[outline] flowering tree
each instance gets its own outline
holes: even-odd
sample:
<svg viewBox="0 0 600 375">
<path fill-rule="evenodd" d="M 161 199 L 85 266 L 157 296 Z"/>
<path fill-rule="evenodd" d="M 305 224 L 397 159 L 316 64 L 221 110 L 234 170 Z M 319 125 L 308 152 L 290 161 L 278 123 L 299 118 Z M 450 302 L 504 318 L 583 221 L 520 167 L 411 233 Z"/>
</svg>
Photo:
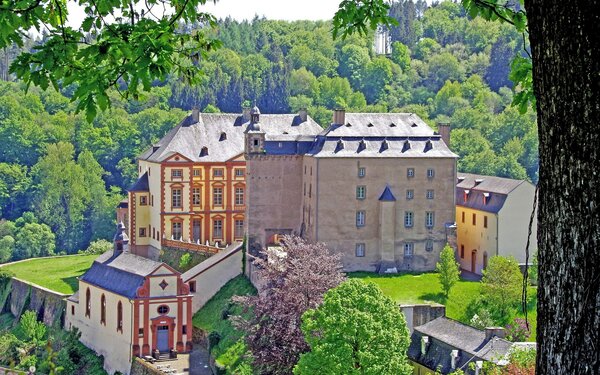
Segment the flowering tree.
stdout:
<svg viewBox="0 0 600 375">
<path fill-rule="evenodd" d="M 247 332 L 246 341 L 253 357 L 254 364 L 261 374 L 287 374 L 291 372 L 301 353 L 309 351 L 300 328 L 302 315 L 306 310 L 318 307 L 325 292 L 341 283 L 344 279 L 339 255 L 331 255 L 323 243 L 311 244 L 298 237 L 284 236 L 281 248 L 271 248 L 262 252 L 263 257 L 255 260 L 260 280 L 265 283 L 256 296 L 235 297 L 235 301 L 242 304 L 247 310 L 253 313 L 248 321 L 236 316 L 237 325 Z"/>
</svg>

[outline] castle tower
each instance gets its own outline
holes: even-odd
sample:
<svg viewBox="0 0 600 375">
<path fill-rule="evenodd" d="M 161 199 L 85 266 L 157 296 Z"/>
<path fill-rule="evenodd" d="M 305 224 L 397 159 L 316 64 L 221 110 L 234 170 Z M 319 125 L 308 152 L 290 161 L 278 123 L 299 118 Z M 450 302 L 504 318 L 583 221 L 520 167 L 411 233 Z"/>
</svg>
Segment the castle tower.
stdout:
<svg viewBox="0 0 600 375">
<path fill-rule="evenodd" d="M 395 207 L 396 203 L 396 199 L 388 185 L 387 184 L 379 199 L 379 240 L 380 244 L 381 260 L 379 269 L 379 273 L 397 273 L 397 270 L 395 258 L 395 237 L 396 215 L 396 211 Z"/>
<path fill-rule="evenodd" d="M 264 154 L 265 138 L 265 132 L 261 130 L 260 121 L 260 111 L 258 107 L 254 106 L 250 112 L 250 123 L 247 128 L 245 134 L 245 152 L 246 156 L 254 154 Z"/>
</svg>

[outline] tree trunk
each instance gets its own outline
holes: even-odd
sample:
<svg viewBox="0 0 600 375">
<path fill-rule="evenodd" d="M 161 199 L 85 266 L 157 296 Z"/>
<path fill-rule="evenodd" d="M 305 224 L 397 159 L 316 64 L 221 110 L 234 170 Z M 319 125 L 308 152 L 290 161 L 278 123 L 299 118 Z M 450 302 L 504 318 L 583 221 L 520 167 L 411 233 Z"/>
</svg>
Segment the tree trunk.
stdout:
<svg viewBox="0 0 600 375">
<path fill-rule="evenodd" d="M 600 201 L 600 59 L 600 1 L 528 0 L 526 6 L 532 51 L 534 87 L 536 95 L 540 144 L 540 190 L 538 219 L 539 274 L 537 339 L 538 338 L 537 374 L 600 374 L 600 224 L 598 208 Z"/>
</svg>

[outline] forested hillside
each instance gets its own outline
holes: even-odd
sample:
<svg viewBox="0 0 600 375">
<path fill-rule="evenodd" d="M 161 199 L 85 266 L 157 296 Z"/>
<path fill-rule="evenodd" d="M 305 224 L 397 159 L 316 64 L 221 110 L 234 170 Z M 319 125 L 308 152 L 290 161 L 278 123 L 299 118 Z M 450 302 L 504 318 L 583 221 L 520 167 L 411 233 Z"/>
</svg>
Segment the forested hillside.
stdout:
<svg viewBox="0 0 600 375">
<path fill-rule="evenodd" d="M 191 87 L 176 79 L 155 83 L 150 93 L 136 101 L 123 99 L 117 91 L 111 94 L 112 106 L 89 124 L 81 114 L 75 114 L 75 105 L 69 99 L 77 87 L 62 87 L 60 92 L 30 88 L 27 94 L 20 82 L 0 82 L 0 218 L 0 262 L 63 251 L 72 252 L 86 248 L 91 240 L 110 237 L 113 231 L 114 208 L 137 175 L 135 157 L 184 117 L 185 111 L 196 105 L 205 111 L 240 112 L 243 101 L 257 103 L 263 113 L 286 113 L 306 106 L 310 115 L 325 127 L 330 122 L 332 108 L 343 107 L 350 111 L 373 112 L 414 112 L 434 127 L 436 122 L 450 122 L 452 126 L 452 149 L 460 155 L 459 170 L 469 172 L 537 180 L 537 129 L 533 110 L 522 116 L 510 103 L 513 97 L 508 76 L 512 57 L 524 50 L 522 37 L 509 25 L 469 18 L 460 5 L 447 1 L 428 9 L 424 1 L 400 1 L 393 5 L 392 14 L 400 23 L 392 31 L 392 52 L 390 56 L 377 56 L 373 50 L 373 34 L 363 37 L 353 35 L 344 40 L 332 40 L 330 22 L 283 22 L 255 18 L 249 22 L 221 20 L 214 34 L 224 45 L 201 62 L 205 74 L 201 84 Z M 7 68 L 19 49 L 0 50 L 0 79 L 11 81 Z M 185 25 L 183 31 L 191 31 L 196 25 Z"/>
</svg>

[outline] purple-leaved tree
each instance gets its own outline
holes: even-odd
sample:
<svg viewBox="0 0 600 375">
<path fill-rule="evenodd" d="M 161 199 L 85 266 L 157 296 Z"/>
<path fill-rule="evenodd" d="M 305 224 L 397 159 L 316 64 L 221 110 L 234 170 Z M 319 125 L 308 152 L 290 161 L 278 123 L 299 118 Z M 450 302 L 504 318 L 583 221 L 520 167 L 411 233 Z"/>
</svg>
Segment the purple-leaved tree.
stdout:
<svg viewBox="0 0 600 375">
<path fill-rule="evenodd" d="M 321 304 L 324 293 L 340 284 L 345 279 L 339 255 L 330 253 L 324 244 L 320 243 L 315 244 L 309 243 L 298 237 L 284 235 L 281 248 L 271 248 L 262 252 L 263 257 L 254 260 L 263 283 L 257 296 L 236 297 L 235 302 L 242 304 L 251 314 L 251 318 L 246 320 L 236 316 L 235 323 L 247 332 L 246 342 L 252 354 L 254 364 L 261 374 L 290 374 L 300 355 L 309 349 L 300 328 L 302 315 L 306 310 L 315 308 Z"/>
</svg>

